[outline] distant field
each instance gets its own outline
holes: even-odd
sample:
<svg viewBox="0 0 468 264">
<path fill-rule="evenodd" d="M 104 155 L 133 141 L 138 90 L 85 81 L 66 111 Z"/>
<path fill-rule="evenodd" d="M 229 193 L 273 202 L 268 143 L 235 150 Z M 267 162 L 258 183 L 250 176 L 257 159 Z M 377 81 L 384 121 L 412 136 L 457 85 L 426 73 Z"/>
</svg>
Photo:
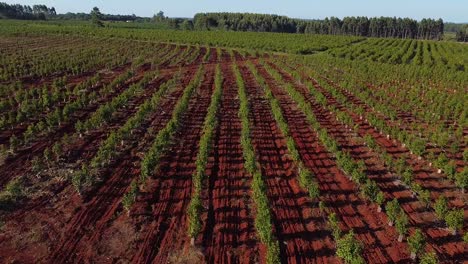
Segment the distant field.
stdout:
<svg viewBox="0 0 468 264">
<path fill-rule="evenodd" d="M 361 248 L 351 258 L 368 263 L 411 263 L 414 234 L 420 231 L 426 242 L 417 255 L 434 252 L 441 263 L 466 263 L 467 200 L 468 124 L 467 120 L 468 84 L 468 46 L 450 42 L 363 38 L 335 36 L 261 33 L 174 31 L 160 29 L 94 28 L 82 23 L 0 21 L 0 262 L 36 263 L 99 263 L 118 262 L 149 263 L 344 263 L 350 256 L 343 253 L 351 243 Z"/>
</svg>

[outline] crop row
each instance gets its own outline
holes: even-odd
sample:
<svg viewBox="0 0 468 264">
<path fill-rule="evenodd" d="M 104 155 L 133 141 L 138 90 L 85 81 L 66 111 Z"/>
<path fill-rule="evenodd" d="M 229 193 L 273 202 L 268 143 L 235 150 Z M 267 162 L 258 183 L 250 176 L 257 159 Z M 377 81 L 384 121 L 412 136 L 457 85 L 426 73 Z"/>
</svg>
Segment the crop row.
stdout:
<svg viewBox="0 0 468 264">
<path fill-rule="evenodd" d="M 196 171 L 192 176 L 193 190 L 191 199 L 188 210 L 189 223 L 188 232 L 192 240 L 192 245 L 195 238 L 199 233 L 201 229 L 201 223 L 200 214 L 203 207 L 201 199 L 202 185 L 203 181 L 206 177 L 205 173 L 209 155 L 213 143 L 212 141 L 215 130 L 218 124 L 217 119 L 222 93 L 222 85 L 223 79 L 220 67 L 221 66 L 217 65 L 215 75 L 215 87 L 204 123 L 202 135 L 199 142 L 199 149 L 196 161 Z"/>
<path fill-rule="evenodd" d="M 452 45 L 449 43 L 439 43 L 434 41 L 408 40 L 386 39 L 387 40 L 369 39 L 353 45 L 331 50 L 330 55 L 355 60 L 370 60 L 383 63 L 400 64 L 407 64 L 422 65 L 430 67 L 438 66 L 439 67 L 446 67 L 452 70 L 464 70 L 467 66 L 463 59 L 463 52 L 467 52 L 462 47 L 461 49 L 456 45 Z M 454 54 L 462 55 L 460 57 Z M 443 45 L 444 50 L 441 49 Z"/>
<path fill-rule="evenodd" d="M 256 206 L 255 227 L 261 241 L 267 248 L 267 254 L 266 259 L 267 263 L 279 263 L 280 261 L 279 256 L 280 250 L 278 242 L 273 233 L 273 226 L 269 203 L 266 193 L 266 187 L 261 173 L 256 161 L 255 153 L 250 136 L 251 136 L 249 117 L 249 103 L 243 78 L 237 66 L 234 63 L 233 68 L 236 78 L 236 82 L 238 87 L 238 91 L 240 102 L 239 116 L 241 120 L 242 127 L 241 132 L 241 143 L 243 151 L 244 163 L 245 170 L 253 176 L 252 187 L 253 199 Z"/>
<path fill-rule="evenodd" d="M 143 160 L 141 164 L 141 182 L 145 182 L 147 178 L 152 175 L 158 164 L 161 156 L 163 152 L 166 147 L 170 142 L 172 140 L 173 136 L 180 124 L 180 118 L 186 110 L 188 106 L 189 101 L 196 88 L 198 88 L 201 83 L 202 79 L 202 75 L 204 70 L 203 66 L 200 66 L 194 78 L 188 85 L 185 89 L 183 94 L 177 103 L 173 112 L 170 120 L 167 124 L 163 129 L 159 131 L 152 145 L 148 151 L 145 155 Z"/>
</svg>

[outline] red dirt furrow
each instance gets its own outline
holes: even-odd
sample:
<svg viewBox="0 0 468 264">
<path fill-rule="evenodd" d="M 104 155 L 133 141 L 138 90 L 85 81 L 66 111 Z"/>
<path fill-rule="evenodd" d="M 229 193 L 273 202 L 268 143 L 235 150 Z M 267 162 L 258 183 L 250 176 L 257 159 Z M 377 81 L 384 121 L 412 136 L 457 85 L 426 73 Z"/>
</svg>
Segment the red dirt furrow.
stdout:
<svg viewBox="0 0 468 264">
<path fill-rule="evenodd" d="M 270 201 L 275 234 L 280 242 L 281 261 L 291 263 L 327 263 L 331 260 L 334 260 L 331 241 L 327 237 L 328 232 L 324 232 L 316 225 L 313 213 L 313 206 L 305 191 L 300 188 L 296 178 L 297 172 L 292 160 L 288 157 L 286 143 L 272 115 L 269 103 L 265 97 L 262 89 L 258 85 L 253 75 L 245 65 L 241 65 L 240 69 L 245 81 L 251 109 L 250 118 L 252 125 L 252 140 L 261 168 L 262 175 L 264 176 L 267 188 L 267 194 Z"/>
<path fill-rule="evenodd" d="M 125 147 L 122 153 L 118 155 L 118 159 L 105 169 L 102 175 L 110 175 L 107 179 L 95 196 L 83 206 L 81 210 L 70 220 L 65 233 L 70 235 L 60 241 L 50 260 L 56 263 L 63 263 L 63 261 L 71 257 L 78 262 L 82 259 L 88 259 L 93 254 L 92 245 L 100 240 L 99 236 L 111 221 L 116 213 L 122 210 L 120 203 L 122 197 L 126 192 L 132 180 L 138 177 L 139 173 L 141 157 L 140 154 L 149 148 L 150 144 L 144 144 L 147 142 L 151 142 L 158 131 L 163 128 L 170 118 L 174 106 L 181 95 L 185 86 L 183 84 L 165 98 L 160 108 L 168 111 L 155 111 L 135 133 L 134 138 L 139 140 L 130 141 Z M 183 82 L 188 83 L 189 78 L 195 74 L 193 70 L 186 76 L 190 76 Z M 86 230 L 89 228 L 93 229 L 90 231 Z"/>
<path fill-rule="evenodd" d="M 375 180 L 388 199 L 397 198 L 405 211 L 409 216 L 411 224 L 421 229 L 429 235 L 428 243 L 442 256 L 444 261 L 452 261 L 458 259 L 463 253 L 463 245 L 452 238 L 450 238 L 450 234 L 446 230 L 439 228 L 436 222 L 434 222 L 435 217 L 433 213 L 429 211 L 414 197 L 410 191 L 402 186 L 385 167 L 376 154 L 362 143 L 362 141 L 353 140 L 354 136 L 345 126 L 337 122 L 334 116 L 328 112 L 322 111 L 323 119 L 319 121 L 338 142 L 342 149 L 348 151 L 355 160 L 364 160 L 367 167 L 366 175 L 371 179 Z M 346 112 L 331 96 L 331 95 L 322 90 L 321 91 L 326 97 L 330 104 L 334 104 Z M 292 82 L 291 76 L 280 70 L 284 78 Z M 360 127 L 360 135 L 365 127 Z M 375 130 L 373 136 L 379 135 Z M 302 87 L 303 92 L 308 88 Z"/>
<path fill-rule="evenodd" d="M 239 110 L 239 102 L 235 77 L 232 71 L 231 64 L 222 64 L 221 68 L 224 80 L 223 85 L 223 95 L 220 103 L 219 116 L 219 121 L 214 138 L 213 146 L 207 166 L 207 179 L 204 185 L 209 187 L 202 194 L 203 203 L 207 209 L 206 213 L 201 216 L 204 227 L 202 231 L 201 241 L 206 263 L 258 263 L 259 242 L 256 236 L 253 213 L 252 202 L 250 195 L 251 177 L 245 170 L 243 166 L 244 162 L 240 140 L 241 124 L 238 114 Z"/>
<path fill-rule="evenodd" d="M 368 261 L 372 260 L 375 263 L 386 263 L 390 261 L 395 262 L 403 260 L 408 260 L 409 255 L 404 246 L 395 243 L 397 235 L 395 229 L 386 226 L 384 216 L 377 213 L 375 208 L 369 205 L 360 197 L 356 193 L 356 188 L 338 168 L 336 164 L 327 152 L 321 145 L 315 133 L 307 122 L 304 114 L 298 110 L 295 103 L 283 89 L 279 89 L 275 81 L 266 71 L 263 67 L 257 64 L 259 71 L 272 88 L 272 92 L 279 101 L 281 105 L 292 135 L 295 141 L 306 166 L 314 172 L 321 187 L 321 195 L 326 204 L 331 206 L 337 215 L 341 217 L 347 229 L 354 229 L 357 236 L 365 245 L 364 256 Z M 310 137 L 303 135 L 312 135 Z"/>
<path fill-rule="evenodd" d="M 231 55 L 228 50 L 224 49 L 221 49 L 221 56 L 220 61 L 223 63 L 231 63 L 233 59 L 231 56 Z"/>
<path fill-rule="evenodd" d="M 208 51 L 206 47 L 200 47 L 200 51 L 196 58 L 192 61 L 191 62 L 187 62 L 187 65 L 198 65 L 202 64 L 202 62 L 203 58 Z"/>
<path fill-rule="evenodd" d="M 236 50 L 233 50 L 235 60 L 238 61 L 244 61 L 246 58 L 242 55 Z"/>
<path fill-rule="evenodd" d="M 214 64 L 218 62 L 218 58 L 217 49 L 215 48 L 210 48 L 210 56 L 208 60 L 209 65 L 210 64 Z"/>
<path fill-rule="evenodd" d="M 178 251 L 183 249 L 187 239 L 187 223 L 186 210 L 191 198 L 192 188 L 191 176 L 195 169 L 195 163 L 198 150 L 198 142 L 200 138 L 204 120 L 209 106 L 214 83 L 214 64 L 206 67 L 202 84 L 196 91 L 190 101 L 188 110 L 182 118 L 181 128 L 174 137 L 178 140 L 170 145 L 168 152 L 162 157 L 158 171 L 155 176 L 147 180 L 145 191 L 140 194 L 135 205 L 135 212 L 131 215 L 136 217 L 137 222 L 152 221 L 148 223 L 138 223 L 146 226 L 142 231 L 137 250 L 134 254 L 132 262 L 139 263 L 165 263 L 175 254 L 180 254 Z"/>
</svg>

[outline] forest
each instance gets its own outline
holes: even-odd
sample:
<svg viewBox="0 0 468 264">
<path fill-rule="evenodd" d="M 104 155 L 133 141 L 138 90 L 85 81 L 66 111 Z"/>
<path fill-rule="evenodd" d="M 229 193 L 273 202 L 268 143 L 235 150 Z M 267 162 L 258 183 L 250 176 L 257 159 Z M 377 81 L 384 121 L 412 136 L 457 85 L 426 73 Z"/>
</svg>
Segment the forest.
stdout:
<svg viewBox="0 0 468 264">
<path fill-rule="evenodd" d="M 240 13 L 200 13 L 195 15 L 194 21 L 195 28 L 201 30 L 208 30 L 213 29 L 233 31 L 277 32 L 290 33 L 322 34 L 337 35 L 348 35 L 368 37 L 381 37 L 423 39 L 439 40 L 443 36 L 444 30 L 444 23 L 442 19 L 423 19 L 419 22 L 413 19 L 408 18 L 384 17 L 373 18 L 363 17 L 345 17 L 341 19 L 335 17 L 327 18 L 323 20 L 312 20 L 293 19 L 283 16 Z"/>
<path fill-rule="evenodd" d="M 49 17 L 56 16 L 56 11 L 54 7 L 50 8 L 44 5 L 34 5 L 32 6 L 16 4 L 17 5 L 9 5 L 0 1 L 0 18 L 18 19 L 35 20 L 35 19 L 44 20 Z"/>
</svg>

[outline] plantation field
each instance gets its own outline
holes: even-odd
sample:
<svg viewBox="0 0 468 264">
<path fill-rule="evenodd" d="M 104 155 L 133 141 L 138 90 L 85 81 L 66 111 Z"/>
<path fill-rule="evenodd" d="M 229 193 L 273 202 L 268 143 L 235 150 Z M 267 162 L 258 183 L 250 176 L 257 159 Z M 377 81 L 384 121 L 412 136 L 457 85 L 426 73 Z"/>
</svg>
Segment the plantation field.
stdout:
<svg viewBox="0 0 468 264">
<path fill-rule="evenodd" d="M 11 263 L 351 263 L 412 263 L 413 253 L 420 259 L 435 257 L 442 263 L 467 263 L 467 237 L 468 129 L 467 116 L 468 88 L 467 63 L 468 45 L 446 42 L 329 36 L 226 32 L 194 32 L 136 29 L 95 29 L 77 25 L 1 21 L 0 51 L 0 263 Z"/>
</svg>

